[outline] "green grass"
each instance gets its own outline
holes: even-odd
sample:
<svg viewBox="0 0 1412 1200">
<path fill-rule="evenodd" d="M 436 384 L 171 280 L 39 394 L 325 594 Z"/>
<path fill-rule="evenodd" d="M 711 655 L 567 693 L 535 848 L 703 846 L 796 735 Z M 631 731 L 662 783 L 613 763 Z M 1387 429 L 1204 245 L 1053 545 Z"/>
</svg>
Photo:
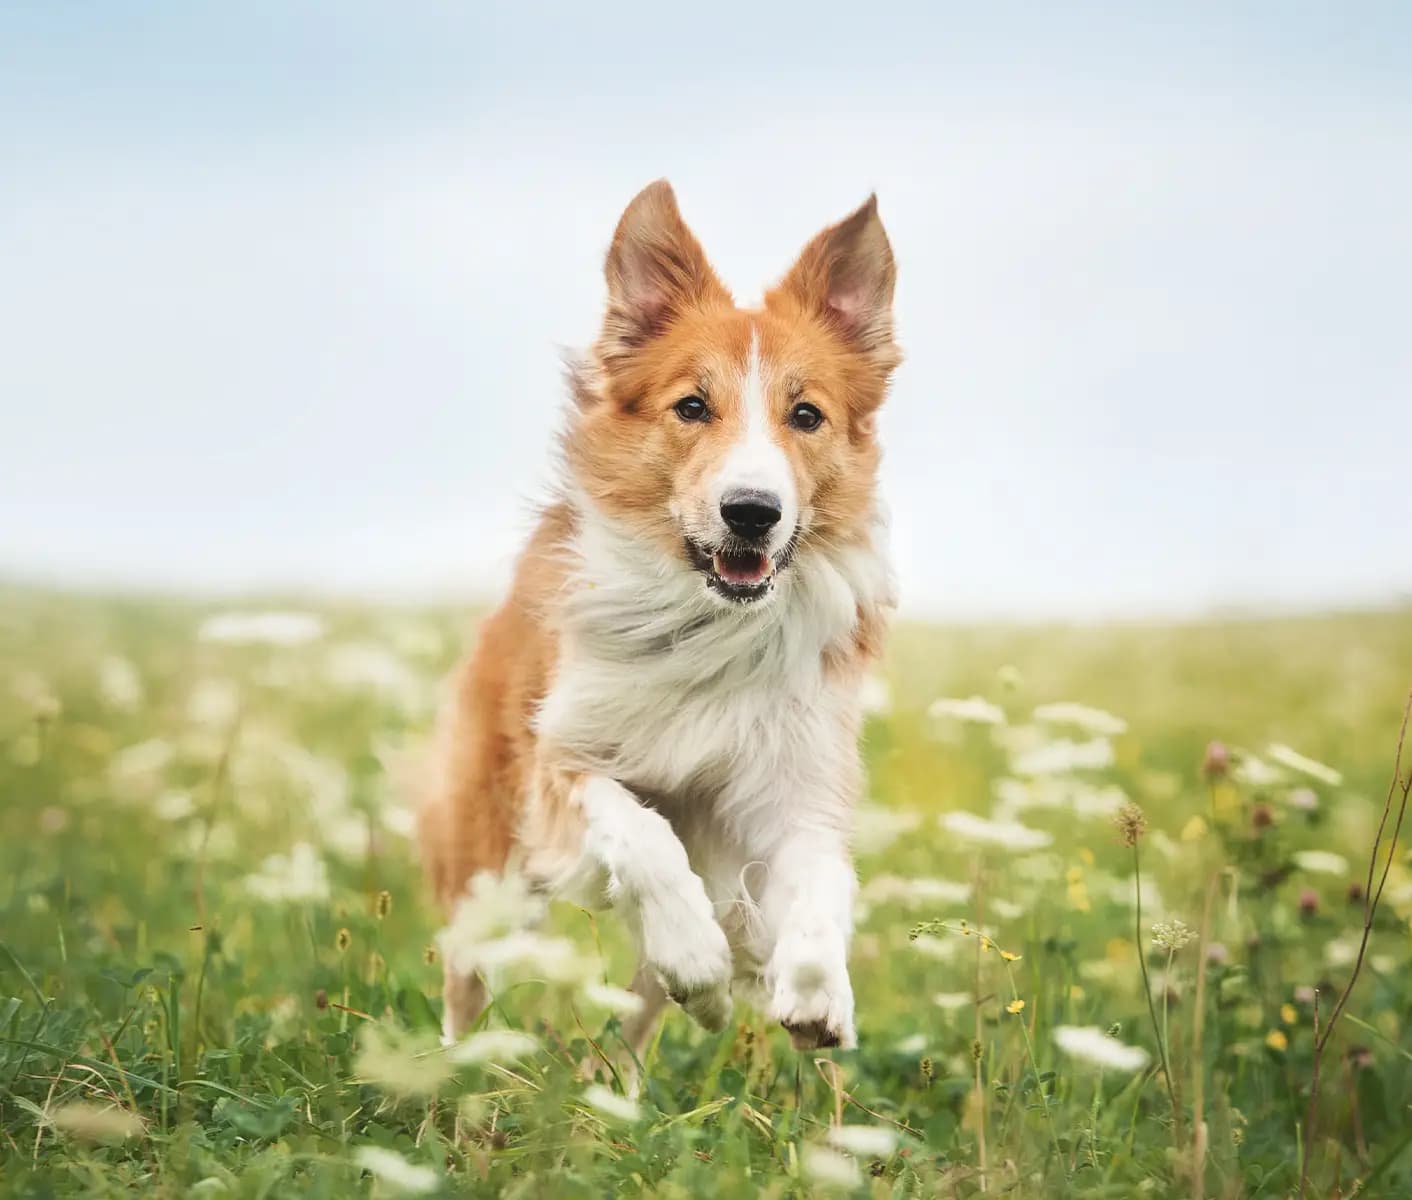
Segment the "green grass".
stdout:
<svg viewBox="0 0 1412 1200">
<path fill-rule="evenodd" d="M 866 890 L 852 961 L 861 1044 L 856 1052 L 792 1053 L 785 1036 L 743 1005 L 727 1033 L 708 1037 L 675 1012 L 650 1050 L 635 1114 L 609 1115 L 586 1093 L 597 1050 L 613 1056 L 617 1023 L 574 986 L 531 979 L 504 986 L 486 1020 L 534 1035 L 539 1049 L 515 1064 L 447 1064 L 435 1048 L 440 966 L 428 961 L 439 921 L 425 902 L 388 768 L 399 749 L 425 733 L 439 680 L 463 641 L 465 613 L 325 605 L 323 636 L 298 647 L 235 646 L 198 638 L 201 621 L 227 605 L 0 590 L 0 1194 L 142 1196 L 396 1195 L 354 1163 L 359 1147 L 385 1147 L 430 1172 L 435 1195 L 810 1195 L 833 1188 L 874 1196 L 1074 1196 L 1194 1195 L 1194 1106 L 1201 1090 L 1205 1196 L 1284 1197 L 1298 1192 L 1316 986 L 1326 1015 L 1347 973 L 1363 905 L 1354 902 L 1392 770 L 1395 734 L 1412 675 L 1412 612 L 1109 628 L 902 627 L 886 672 L 892 705 L 866 731 L 870 805 L 858 869 Z M 1412 874 L 1399 850 L 1373 939 L 1370 960 L 1323 1061 L 1324 1082 L 1316 1139 L 1308 1146 L 1309 1196 L 1405 1196 L 1412 1190 Z M 981 846 L 948 832 L 939 818 L 960 811 L 990 814 L 999 782 L 1026 748 L 1081 734 L 1033 728 L 1029 716 L 1039 703 L 1075 699 L 1122 716 L 1112 765 L 1062 776 L 1056 784 L 1000 785 L 1017 808 L 1013 818 L 1053 841 L 1037 851 Z M 1206 781 L 1198 770 L 1208 741 L 1263 754 L 1282 742 L 1342 773 L 1341 785 L 1278 768 L 1264 782 Z M 263 899 L 249 877 L 270 873 L 266 860 L 308 841 L 327 865 L 327 897 Z M 632 968 L 622 933 L 611 919 L 557 905 L 551 923 L 625 983 Z M 1146 1052 L 1152 1065 L 1103 1073 L 1055 1044 L 1058 1025 L 1095 1026 Z M 1142 806 L 1149 829 L 1137 846 L 1147 893 L 1140 928 L 1132 905 L 1134 861 L 1107 812 L 1124 797 Z M 995 727 L 928 719 L 935 698 L 984 695 L 1009 719 Z M 851 1159 L 819 1157 L 831 1126 L 864 1124 L 892 1132 Z M 1180 918 L 1204 940 L 1169 954 L 1151 944 L 1152 922 Z M 1299 866 L 1301 851 L 1333 851 L 1349 861 L 1346 875 Z M 1143 993 L 1134 931 L 1153 981 L 1152 1012 Z M 1160 1074 L 1157 1035 L 1166 1017 L 1170 1080 Z M 902 815 L 891 841 L 877 808 Z M 1312 786 L 1318 806 L 1304 810 L 1296 790 Z M 970 933 L 982 926 L 1013 962 Z M 1199 1013 L 1198 964 L 1209 961 Z"/>
</svg>

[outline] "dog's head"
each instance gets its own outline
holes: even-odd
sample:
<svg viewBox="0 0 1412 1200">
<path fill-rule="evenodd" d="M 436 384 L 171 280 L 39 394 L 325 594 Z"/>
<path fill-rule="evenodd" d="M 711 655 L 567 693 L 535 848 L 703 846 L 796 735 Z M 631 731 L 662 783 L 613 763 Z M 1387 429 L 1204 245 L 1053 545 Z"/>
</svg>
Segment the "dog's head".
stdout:
<svg viewBox="0 0 1412 1200">
<path fill-rule="evenodd" d="M 574 481 L 592 502 L 700 573 L 704 586 L 724 602 L 742 604 L 763 600 L 796 555 L 817 547 L 843 548 L 869 535 L 878 455 L 873 421 L 900 355 L 893 341 L 891 311 L 896 267 L 874 198 L 814 238 L 757 311 L 737 308 L 681 217 L 670 185 L 661 180 L 646 188 L 627 206 L 607 256 L 608 309 L 592 362 L 573 377 L 577 411 L 564 443 Z"/>
</svg>

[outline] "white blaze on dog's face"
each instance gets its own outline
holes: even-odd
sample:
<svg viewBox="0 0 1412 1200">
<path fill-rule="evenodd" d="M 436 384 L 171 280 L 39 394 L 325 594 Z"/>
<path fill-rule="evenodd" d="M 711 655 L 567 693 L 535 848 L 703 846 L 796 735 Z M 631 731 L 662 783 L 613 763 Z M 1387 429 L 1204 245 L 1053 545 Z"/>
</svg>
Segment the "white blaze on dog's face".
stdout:
<svg viewBox="0 0 1412 1200">
<path fill-rule="evenodd" d="M 735 604 L 765 599 L 795 556 L 816 544 L 846 545 L 865 537 L 873 514 L 877 451 L 872 422 L 899 356 L 891 335 L 891 301 L 896 272 L 874 199 L 815 238 L 759 310 L 739 310 L 716 277 L 680 216 L 670 186 L 661 181 L 645 189 L 624 212 L 608 255 L 609 306 L 593 369 L 574 378 L 579 411 L 566 436 L 566 452 L 575 480 L 592 501 L 697 570 L 710 593 Z"/>
</svg>

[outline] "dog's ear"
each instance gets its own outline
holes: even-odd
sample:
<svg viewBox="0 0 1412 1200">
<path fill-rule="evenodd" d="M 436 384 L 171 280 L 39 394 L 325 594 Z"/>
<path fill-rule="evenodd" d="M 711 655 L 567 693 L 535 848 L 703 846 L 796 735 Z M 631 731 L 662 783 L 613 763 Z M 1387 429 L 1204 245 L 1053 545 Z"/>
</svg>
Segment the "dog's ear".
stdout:
<svg viewBox="0 0 1412 1200">
<path fill-rule="evenodd" d="M 685 308 L 711 301 L 729 302 L 731 298 L 710 267 L 700 245 L 682 219 L 673 190 L 667 180 L 659 180 L 645 187 L 628 205 L 619 222 L 604 265 L 608 289 L 608 307 L 604 329 L 604 344 L 609 348 L 631 349 L 656 335 Z"/>
<path fill-rule="evenodd" d="M 823 230 L 807 245 L 792 268 L 766 300 L 775 304 L 783 295 L 825 321 L 853 348 L 878 360 L 880 365 L 890 369 L 900 357 L 893 341 L 892 302 L 897 273 L 891 247 L 878 213 L 876 195 L 872 195 L 861 207 L 840 222 Z"/>
</svg>

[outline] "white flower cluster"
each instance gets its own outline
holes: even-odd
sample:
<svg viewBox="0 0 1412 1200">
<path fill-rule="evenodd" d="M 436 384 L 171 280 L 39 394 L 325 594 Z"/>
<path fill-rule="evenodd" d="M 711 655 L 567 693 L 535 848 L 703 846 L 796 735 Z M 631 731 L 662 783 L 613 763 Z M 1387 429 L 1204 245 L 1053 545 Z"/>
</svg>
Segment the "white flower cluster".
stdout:
<svg viewBox="0 0 1412 1200">
<path fill-rule="evenodd" d="M 583 955 L 569 938 L 539 933 L 534 927 L 543 919 L 547 905 L 544 897 L 532 891 L 524 877 L 513 871 L 500 875 L 482 871 L 471 880 L 467 894 L 456 906 L 450 924 L 437 935 L 438 946 L 447 963 L 458 973 L 479 972 L 493 988 L 510 979 L 533 978 L 580 985 L 596 978 L 602 973 L 598 961 Z"/>
</svg>

